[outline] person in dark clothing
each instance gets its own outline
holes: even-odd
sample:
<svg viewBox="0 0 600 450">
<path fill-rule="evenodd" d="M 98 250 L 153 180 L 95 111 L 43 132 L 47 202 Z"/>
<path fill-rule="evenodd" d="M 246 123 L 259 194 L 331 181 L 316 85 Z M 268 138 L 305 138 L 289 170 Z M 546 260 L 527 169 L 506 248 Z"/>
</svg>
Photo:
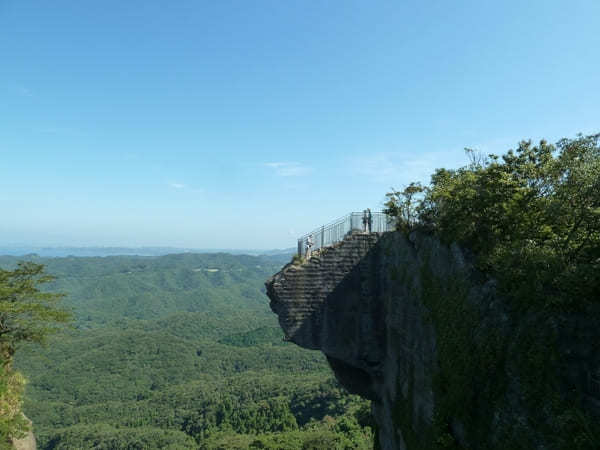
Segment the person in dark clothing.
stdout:
<svg viewBox="0 0 600 450">
<path fill-rule="evenodd" d="M 368 208 L 367 211 L 367 227 L 368 233 L 371 233 L 372 229 L 372 214 L 370 208 Z"/>
</svg>

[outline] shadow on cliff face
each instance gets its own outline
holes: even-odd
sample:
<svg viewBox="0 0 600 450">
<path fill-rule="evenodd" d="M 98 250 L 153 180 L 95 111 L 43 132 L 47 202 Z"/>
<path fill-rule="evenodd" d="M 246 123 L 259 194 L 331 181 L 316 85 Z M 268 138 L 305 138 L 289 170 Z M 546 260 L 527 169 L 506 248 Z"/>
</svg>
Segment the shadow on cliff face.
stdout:
<svg viewBox="0 0 600 450">
<path fill-rule="evenodd" d="M 289 265 L 267 282 L 267 294 L 271 300 L 271 308 L 279 317 L 280 323 L 289 340 L 305 348 L 321 350 L 326 356 L 339 381 L 351 392 L 376 401 L 377 395 L 373 387 L 380 381 L 386 346 L 386 316 L 380 294 L 385 287 L 381 282 L 378 271 L 373 269 L 379 266 L 385 242 L 392 233 L 382 234 L 355 234 L 334 247 L 325 249 L 301 266 Z"/>
</svg>

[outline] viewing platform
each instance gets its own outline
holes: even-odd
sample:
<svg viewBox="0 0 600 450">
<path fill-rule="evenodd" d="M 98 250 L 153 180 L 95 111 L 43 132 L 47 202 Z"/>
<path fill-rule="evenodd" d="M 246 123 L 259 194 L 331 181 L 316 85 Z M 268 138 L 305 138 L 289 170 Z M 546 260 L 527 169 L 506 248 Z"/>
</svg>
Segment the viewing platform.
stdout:
<svg viewBox="0 0 600 450">
<path fill-rule="evenodd" d="M 322 248 L 328 247 L 340 242 L 349 234 L 354 232 L 377 233 L 392 231 L 395 229 L 395 220 L 391 217 L 382 212 L 370 212 L 370 224 L 366 212 L 352 212 L 344 216 L 320 227 L 298 238 L 298 256 L 305 257 L 310 244 L 310 251 L 313 252 Z"/>
</svg>

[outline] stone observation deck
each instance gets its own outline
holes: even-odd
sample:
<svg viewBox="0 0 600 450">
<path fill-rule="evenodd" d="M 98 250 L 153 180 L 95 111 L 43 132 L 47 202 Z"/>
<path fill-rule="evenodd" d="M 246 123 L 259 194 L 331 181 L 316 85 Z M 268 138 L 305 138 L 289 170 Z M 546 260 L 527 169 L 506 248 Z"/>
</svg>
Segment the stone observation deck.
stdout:
<svg viewBox="0 0 600 450">
<path fill-rule="evenodd" d="M 268 294 L 272 300 L 271 307 L 280 319 L 280 323 L 288 338 L 303 347 L 311 349 L 321 349 L 322 335 L 329 335 L 328 330 L 329 325 L 322 307 L 327 303 L 327 310 L 334 312 L 336 325 L 340 325 L 340 315 L 350 313 L 353 317 L 357 312 L 353 306 L 368 306 L 368 298 L 359 300 L 362 290 L 360 277 L 349 281 L 348 274 L 359 271 L 367 275 L 365 256 L 380 238 L 382 233 L 366 233 L 353 231 L 341 241 L 313 253 L 309 260 L 301 263 L 288 265 L 286 269 L 267 282 Z M 344 287 L 344 297 L 335 300 L 334 292 L 342 286 Z M 348 294 L 356 298 L 349 299 Z"/>
<path fill-rule="evenodd" d="M 309 241 L 313 251 L 333 245 L 341 241 L 350 234 L 357 232 L 370 232 L 377 233 L 393 231 L 395 226 L 394 219 L 382 212 L 369 212 L 370 218 L 370 224 L 367 223 L 367 214 L 364 210 L 363 212 L 352 212 L 342 217 L 320 227 L 302 236 L 298 240 L 298 256 L 305 257 Z"/>
<path fill-rule="evenodd" d="M 429 424 L 433 416 L 433 396 L 429 374 L 433 373 L 435 343 L 430 325 L 424 318 L 423 305 L 413 300 L 413 291 L 417 288 L 422 257 L 416 247 L 424 246 L 428 253 L 436 254 L 440 249 L 428 240 L 411 242 L 400 232 L 366 232 L 353 230 L 346 234 L 341 240 L 312 253 L 311 257 L 290 263 L 266 282 L 266 286 L 271 308 L 277 315 L 287 340 L 307 349 L 321 350 L 325 355 L 337 378 L 350 391 L 373 401 L 375 414 L 381 433 L 392 434 L 393 425 L 386 414 L 396 399 L 397 388 L 410 380 L 417 393 L 414 397 L 415 417 Z M 382 443 L 383 450 L 397 449 L 395 438 Z M 402 267 L 401 276 L 405 282 L 398 283 L 396 279 L 396 267 Z"/>
</svg>

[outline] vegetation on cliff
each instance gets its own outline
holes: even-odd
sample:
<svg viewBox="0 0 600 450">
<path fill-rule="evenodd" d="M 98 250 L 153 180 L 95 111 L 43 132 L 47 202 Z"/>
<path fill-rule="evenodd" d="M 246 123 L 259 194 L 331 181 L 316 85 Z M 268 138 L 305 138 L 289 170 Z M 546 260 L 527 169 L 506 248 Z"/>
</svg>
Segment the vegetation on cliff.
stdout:
<svg viewBox="0 0 600 450">
<path fill-rule="evenodd" d="M 53 277 L 45 274 L 43 265 L 28 262 L 19 264 L 12 270 L 0 270 L 0 448 L 10 448 L 11 439 L 23 437 L 28 428 L 28 424 L 21 412 L 22 398 L 25 382 L 23 376 L 12 368 L 13 357 L 18 347 L 25 342 L 42 343 L 51 334 L 59 330 L 63 324 L 69 321 L 71 317 L 69 312 L 59 308 L 58 302 L 63 295 L 56 293 L 42 292 L 40 286 L 51 281 Z"/>
<path fill-rule="evenodd" d="M 402 191 L 388 193 L 387 213 L 399 218 L 399 227 L 405 230 L 423 228 L 433 231 L 447 243 L 455 242 L 473 251 L 479 268 L 499 279 L 503 293 L 516 301 L 516 306 L 528 307 L 532 306 L 578 308 L 600 298 L 600 134 L 560 140 L 555 146 L 542 141 L 536 147 L 529 141 L 522 141 L 518 148 L 501 156 L 491 154 L 486 157 L 468 149 L 472 163 L 457 170 L 437 169 L 428 187 L 413 183 Z"/>
<path fill-rule="evenodd" d="M 498 292 L 505 301 L 515 336 L 506 336 L 498 323 L 482 333 L 482 314 L 468 299 L 468 281 L 459 277 L 452 282 L 438 280 L 426 270 L 422 275 L 423 301 L 427 307 L 438 338 L 439 370 L 434 379 L 436 410 L 428 446 L 422 447 L 423 439 L 412 439 L 411 449 L 429 448 L 434 445 L 440 448 L 534 448 L 542 442 L 554 449 L 595 449 L 600 447 L 600 428 L 586 406 L 582 383 L 564 369 L 565 348 L 585 349 L 590 338 L 581 323 L 573 328 L 571 317 L 597 317 L 600 296 L 600 134 L 560 140 L 555 146 L 543 141 L 536 145 L 524 140 L 516 150 L 505 154 L 483 156 L 469 149 L 470 164 L 457 170 L 437 169 L 427 187 L 414 182 L 402 191 L 388 193 L 387 212 L 398 218 L 399 229 L 406 232 L 419 229 L 432 233 L 448 244 L 456 243 L 471 251 L 478 272 L 495 279 Z M 400 413 L 408 408 L 399 397 L 396 418 L 404 435 L 411 439 L 410 423 Z M 507 398 L 510 384 L 518 386 L 519 398 Z M 520 418 L 498 412 L 521 408 Z M 569 333 L 566 345 L 562 333 Z"/>
</svg>

